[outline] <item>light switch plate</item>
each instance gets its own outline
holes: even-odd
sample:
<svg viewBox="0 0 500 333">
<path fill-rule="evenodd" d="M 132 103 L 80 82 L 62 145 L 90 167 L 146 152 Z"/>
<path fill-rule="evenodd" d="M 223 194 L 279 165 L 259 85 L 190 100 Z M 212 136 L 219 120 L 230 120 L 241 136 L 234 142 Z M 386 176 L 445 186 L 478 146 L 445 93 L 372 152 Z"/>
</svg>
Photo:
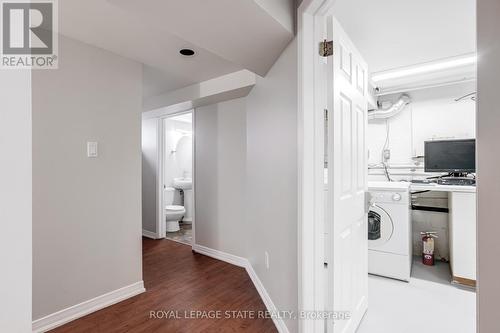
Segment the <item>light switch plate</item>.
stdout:
<svg viewBox="0 0 500 333">
<path fill-rule="evenodd" d="M 98 157 L 98 143 L 96 142 L 87 142 L 87 157 L 91 158 L 95 158 Z"/>
</svg>

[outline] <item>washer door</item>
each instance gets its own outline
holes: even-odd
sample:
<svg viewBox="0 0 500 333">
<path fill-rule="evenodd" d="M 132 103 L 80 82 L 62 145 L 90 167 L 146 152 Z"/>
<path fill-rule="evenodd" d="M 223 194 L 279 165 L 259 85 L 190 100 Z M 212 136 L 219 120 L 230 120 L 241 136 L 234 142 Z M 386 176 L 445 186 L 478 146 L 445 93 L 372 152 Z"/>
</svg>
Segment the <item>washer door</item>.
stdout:
<svg viewBox="0 0 500 333">
<path fill-rule="evenodd" d="M 371 249 L 376 249 L 382 246 L 390 240 L 392 236 L 394 229 L 393 221 L 389 215 L 385 210 L 378 206 L 372 206 L 368 214 L 368 247 Z"/>
</svg>

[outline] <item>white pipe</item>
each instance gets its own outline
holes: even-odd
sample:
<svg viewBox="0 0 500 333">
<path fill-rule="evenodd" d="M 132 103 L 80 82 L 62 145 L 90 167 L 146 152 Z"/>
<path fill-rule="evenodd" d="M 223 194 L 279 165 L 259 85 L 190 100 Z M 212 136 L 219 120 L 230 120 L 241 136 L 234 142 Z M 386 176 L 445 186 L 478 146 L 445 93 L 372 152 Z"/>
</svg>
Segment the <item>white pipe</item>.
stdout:
<svg viewBox="0 0 500 333">
<path fill-rule="evenodd" d="M 397 114 L 402 111 L 405 107 L 407 105 L 411 102 L 411 100 L 409 96 L 405 94 L 403 94 L 399 99 L 399 100 L 387 108 L 380 108 L 376 110 L 370 111 L 368 113 L 368 120 L 377 119 L 386 119 L 391 117 Z"/>
</svg>

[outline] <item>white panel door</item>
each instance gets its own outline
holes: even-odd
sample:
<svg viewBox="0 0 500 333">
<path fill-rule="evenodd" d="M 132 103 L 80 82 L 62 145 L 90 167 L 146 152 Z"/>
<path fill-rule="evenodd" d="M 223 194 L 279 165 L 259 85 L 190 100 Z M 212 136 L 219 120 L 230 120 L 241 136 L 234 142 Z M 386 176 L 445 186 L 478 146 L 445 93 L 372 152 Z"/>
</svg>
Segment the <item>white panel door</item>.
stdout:
<svg viewBox="0 0 500 333">
<path fill-rule="evenodd" d="M 327 332 L 355 332 L 368 306 L 367 237 L 367 217 L 365 209 L 365 193 L 367 189 L 367 155 L 365 137 L 367 122 L 367 65 L 331 12 L 324 17 L 328 39 L 333 41 L 333 55 L 327 58 L 327 66 L 328 76 L 327 80 L 328 118 L 328 169 L 329 177 L 326 225 L 331 235 L 327 249 L 329 258 L 327 278 L 328 293 L 326 302 L 327 310 L 338 318 L 327 321 Z"/>
</svg>

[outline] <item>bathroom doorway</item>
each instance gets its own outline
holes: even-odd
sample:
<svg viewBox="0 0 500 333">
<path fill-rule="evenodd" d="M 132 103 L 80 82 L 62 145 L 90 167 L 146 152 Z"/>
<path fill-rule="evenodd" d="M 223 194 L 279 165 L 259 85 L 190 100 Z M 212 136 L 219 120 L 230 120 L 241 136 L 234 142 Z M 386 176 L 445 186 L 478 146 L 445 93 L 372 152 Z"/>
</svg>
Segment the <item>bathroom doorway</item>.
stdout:
<svg viewBox="0 0 500 333">
<path fill-rule="evenodd" d="M 158 228 L 161 235 L 170 240 L 189 245 L 193 245 L 194 201 L 194 183 L 193 178 L 194 162 L 193 113 L 191 109 L 190 111 L 168 115 L 160 119 L 160 153 L 160 175 L 159 184 L 161 184 L 159 209 L 161 218 Z"/>
</svg>

